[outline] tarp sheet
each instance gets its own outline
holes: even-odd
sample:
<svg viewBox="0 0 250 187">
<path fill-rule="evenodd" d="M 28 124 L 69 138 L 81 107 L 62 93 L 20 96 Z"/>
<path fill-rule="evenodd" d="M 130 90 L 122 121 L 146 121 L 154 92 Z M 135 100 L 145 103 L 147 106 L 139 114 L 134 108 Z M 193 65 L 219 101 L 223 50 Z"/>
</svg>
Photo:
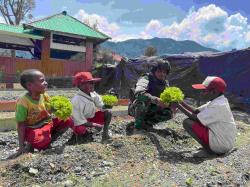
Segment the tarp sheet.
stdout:
<svg viewBox="0 0 250 187">
<path fill-rule="evenodd" d="M 226 95 L 230 98 L 231 103 L 234 103 L 236 107 L 244 108 L 244 110 L 250 110 L 250 50 L 242 50 L 222 53 L 191 55 L 193 54 L 185 55 L 176 55 L 157 57 L 146 57 L 135 59 L 131 59 L 125 62 L 125 61 L 120 62 L 116 67 L 103 67 L 96 70 L 95 75 L 104 78 L 98 86 L 97 84 L 97 90 L 102 93 L 103 93 L 112 88 L 116 90 L 120 98 L 128 98 L 129 88 L 134 87 L 139 77 L 145 73 L 150 72 L 150 70 L 154 64 L 154 59 L 161 58 L 168 60 L 170 62 L 172 69 L 168 78 L 170 82 L 170 85 L 180 87 L 187 97 L 200 98 L 200 94 L 196 90 L 192 89 L 191 85 L 197 83 L 201 83 L 206 76 L 219 76 L 226 80 L 228 86 Z"/>
</svg>

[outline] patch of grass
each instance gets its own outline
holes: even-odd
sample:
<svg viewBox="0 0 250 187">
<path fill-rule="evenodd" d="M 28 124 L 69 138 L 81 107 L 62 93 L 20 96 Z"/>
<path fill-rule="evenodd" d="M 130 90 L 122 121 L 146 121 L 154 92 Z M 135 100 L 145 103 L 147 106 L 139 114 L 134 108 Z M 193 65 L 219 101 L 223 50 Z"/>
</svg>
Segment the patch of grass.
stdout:
<svg viewBox="0 0 250 187">
<path fill-rule="evenodd" d="M 246 145 L 250 143 L 250 128 L 249 124 L 246 124 L 242 122 L 237 122 L 237 123 L 240 128 L 241 129 L 237 131 L 236 144 L 237 147 L 239 147 L 243 145 Z"/>
<path fill-rule="evenodd" d="M 209 168 L 208 166 L 208 171 L 211 175 L 215 175 L 220 174 L 220 172 L 216 167 L 212 166 L 210 166 Z"/>
<path fill-rule="evenodd" d="M 87 143 L 89 144 L 84 144 L 81 146 L 85 146 L 83 147 L 87 149 L 85 150 L 90 150 L 96 152 L 96 154 L 101 156 L 104 159 L 108 159 L 112 158 L 113 154 L 113 152 L 110 146 L 104 145 L 105 144 L 93 143 Z"/>
<path fill-rule="evenodd" d="M 72 181 L 74 184 L 84 184 L 85 183 L 85 179 L 84 181 L 82 175 L 81 177 L 76 175 L 74 174 L 76 173 L 68 173 L 70 174 L 66 177 L 65 181 L 68 180 Z"/>
<path fill-rule="evenodd" d="M 96 187 L 102 186 L 106 187 L 111 186 L 151 186 L 151 185 L 155 186 L 159 185 L 164 186 L 172 186 L 173 182 L 166 180 L 160 180 L 162 172 L 165 175 L 162 177 L 167 176 L 168 170 L 165 169 L 169 167 L 162 167 L 162 163 L 155 161 L 153 163 L 153 160 L 147 160 L 149 161 L 141 162 L 128 162 L 122 165 L 118 168 L 113 170 L 112 172 L 107 175 L 100 178 L 99 178 L 90 185 Z"/>
</svg>

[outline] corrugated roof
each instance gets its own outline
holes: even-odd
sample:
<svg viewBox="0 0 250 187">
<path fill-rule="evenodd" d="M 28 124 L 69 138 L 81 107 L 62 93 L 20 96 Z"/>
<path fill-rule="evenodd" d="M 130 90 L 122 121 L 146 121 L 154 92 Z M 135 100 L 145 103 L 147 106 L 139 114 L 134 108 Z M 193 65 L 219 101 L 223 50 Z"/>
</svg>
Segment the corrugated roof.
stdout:
<svg viewBox="0 0 250 187">
<path fill-rule="evenodd" d="M 97 31 L 83 23 L 76 19 L 66 14 L 66 12 L 62 12 L 64 13 L 57 14 L 40 20 L 26 24 L 26 25 L 36 29 L 43 30 L 55 31 L 65 33 L 82 36 L 100 39 L 106 40 L 104 39 L 109 39 L 110 37 L 98 31 Z"/>
<path fill-rule="evenodd" d="M 30 30 L 24 30 L 23 26 L 19 26 L 4 24 L 0 23 L 0 33 L 16 36 L 28 38 L 30 38 L 42 40 L 44 37 L 38 34 L 34 33 Z"/>
</svg>

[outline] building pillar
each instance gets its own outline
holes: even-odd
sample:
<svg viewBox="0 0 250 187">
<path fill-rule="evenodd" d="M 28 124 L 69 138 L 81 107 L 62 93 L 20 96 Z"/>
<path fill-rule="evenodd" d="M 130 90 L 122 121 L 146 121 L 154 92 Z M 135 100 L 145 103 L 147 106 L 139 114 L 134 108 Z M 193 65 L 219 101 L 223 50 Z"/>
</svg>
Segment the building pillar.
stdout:
<svg viewBox="0 0 250 187">
<path fill-rule="evenodd" d="M 86 41 L 86 52 L 85 65 L 85 69 L 86 71 L 90 71 L 92 70 L 93 58 L 93 42 L 91 41 Z"/>
<path fill-rule="evenodd" d="M 50 32 L 45 32 L 44 35 L 45 38 L 41 41 L 41 71 L 46 75 L 48 75 L 48 70 L 50 67 L 49 68 L 50 62 L 50 39 L 51 37 Z"/>
</svg>

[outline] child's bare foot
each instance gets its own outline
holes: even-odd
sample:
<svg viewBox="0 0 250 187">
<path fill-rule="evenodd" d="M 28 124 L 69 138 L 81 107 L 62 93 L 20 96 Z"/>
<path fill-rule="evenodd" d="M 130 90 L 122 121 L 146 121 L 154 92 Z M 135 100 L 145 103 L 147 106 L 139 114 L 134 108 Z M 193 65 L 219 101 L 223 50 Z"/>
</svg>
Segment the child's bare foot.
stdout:
<svg viewBox="0 0 250 187">
<path fill-rule="evenodd" d="M 24 150 L 26 153 L 30 153 L 28 152 L 33 153 L 34 151 L 34 149 L 31 144 L 27 143 L 24 148 Z"/>
<path fill-rule="evenodd" d="M 108 135 L 103 135 L 102 138 L 101 143 L 105 144 L 113 142 L 112 141 L 112 140 L 110 136 Z"/>
</svg>

